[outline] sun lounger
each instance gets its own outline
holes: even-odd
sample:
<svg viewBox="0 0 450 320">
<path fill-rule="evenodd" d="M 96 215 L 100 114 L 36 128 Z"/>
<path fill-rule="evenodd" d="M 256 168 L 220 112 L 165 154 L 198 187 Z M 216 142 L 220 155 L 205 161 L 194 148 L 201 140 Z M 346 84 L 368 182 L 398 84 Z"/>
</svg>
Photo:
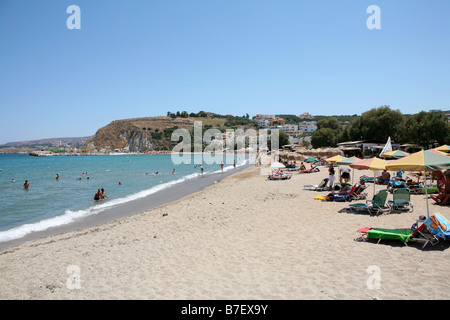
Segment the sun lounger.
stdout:
<svg viewBox="0 0 450 320">
<path fill-rule="evenodd" d="M 357 239 L 361 239 L 366 242 L 370 239 L 378 240 L 377 243 L 378 244 L 383 240 L 398 240 L 402 242 L 406 247 L 408 242 L 424 242 L 422 248 L 426 248 L 426 245 L 430 243 L 434 245 L 438 242 L 436 238 L 425 234 L 426 226 L 423 224 L 422 226 L 416 229 L 395 229 L 373 228 L 363 228 L 358 230 L 359 235 L 361 236 Z"/>
<path fill-rule="evenodd" d="M 413 206 L 410 200 L 410 192 L 408 189 L 404 188 L 399 188 L 394 191 L 393 195 L 393 199 L 389 200 L 388 202 L 393 211 L 400 210 L 404 210 L 412 212 L 413 210 Z"/>
<path fill-rule="evenodd" d="M 358 184 L 354 184 L 350 191 L 347 193 L 339 194 L 341 193 L 331 193 L 327 195 L 323 196 L 315 197 L 315 199 L 328 201 L 339 202 L 351 201 L 353 200 L 353 196 L 355 192 L 359 185 Z"/>
<path fill-rule="evenodd" d="M 409 186 L 408 189 L 409 189 L 411 194 L 419 195 L 420 194 L 425 194 L 425 188 L 422 186 L 415 186 L 413 187 Z M 429 185 L 427 188 L 427 193 L 430 194 L 434 194 L 439 193 L 439 191 L 436 185 Z"/>
<path fill-rule="evenodd" d="M 381 213 L 386 213 L 391 212 L 391 207 L 386 203 L 387 197 L 387 189 L 382 189 L 374 196 L 372 200 L 368 200 L 364 203 L 358 203 L 350 204 L 348 208 L 351 211 L 367 211 L 371 215 L 375 214 L 378 215 Z"/>
<path fill-rule="evenodd" d="M 360 236 L 357 240 L 367 241 L 370 239 L 378 240 L 377 245 L 382 239 L 389 240 L 398 240 L 407 246 L 407 242 L 423 242 L 424 244 L 421 248 L 425 248 L 427 244 L 436 245 L 439 241 L 435 234 L 433 234 L 432 230 L 429 226 L 433 221 L 432 216 L 424 221 L 419 227 L 418 222 L 414 224 L 410 229 L 397 229 L 375 228 L 362 228 L 357 231 Z"/>
<path fill-rule="evenodd" d="M 329 188 L 328 187 L 329 178 L 324 178 L 319 185 L 304 185 L 304 189 L 308 190 L 319 191 L 323 191 Z"/>
<path fill-rule="evenodd" d="M 315 167 L 313 167 L 307 170 L 300 170 L 299 173 L 307 173 L 318 172 L 320 171 L 317 167 L 316 165 Z"/>
<path fill-rule="evenodd" d="M 361 175 L 360 180 L 364 180 L 365 182 L 369 182 L 373 183 L 375 180 L 375 178 L 374 177 L 370 177 L 362 176 Z"/>
</svg>

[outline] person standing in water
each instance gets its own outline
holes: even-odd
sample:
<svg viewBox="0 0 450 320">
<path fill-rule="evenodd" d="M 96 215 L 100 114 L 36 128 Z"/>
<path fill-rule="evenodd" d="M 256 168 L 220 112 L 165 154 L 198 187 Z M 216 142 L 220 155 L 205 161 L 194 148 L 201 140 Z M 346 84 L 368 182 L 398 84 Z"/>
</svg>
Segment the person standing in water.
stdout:
<svg viewBox="0 0 450 320">
<path fill-rule="evenodd" d="M 94 200 L 97 201 L 102 200 L 101 191 L 99 188 L 98 190 L 95 194 L 94 196 Z"/>
<path fill-rule="evenodd" d="M 30 184 L 27 179 L 26 181 L 25 179 L 25 182 L 23 186 L 24 189 L 29 189 L 30 188 Z"/>
</svg>

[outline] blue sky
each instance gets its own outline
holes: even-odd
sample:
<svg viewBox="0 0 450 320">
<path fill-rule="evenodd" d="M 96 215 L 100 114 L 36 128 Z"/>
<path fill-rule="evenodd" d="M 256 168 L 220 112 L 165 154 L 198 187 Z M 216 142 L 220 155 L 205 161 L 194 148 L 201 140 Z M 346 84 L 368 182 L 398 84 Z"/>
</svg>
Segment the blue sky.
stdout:
<svg viewBox="0 0 450 320">
<path fill-rule="evenodd" d="M 0 143 L 46 138 L 86 136 L 94 134 L 98 128 L 118 119 L 164 115 L 169 111 L 197 112 L 201 110 L 236 115 L 264 113 L 277 114 L 299 114 L 306 112 L 317 115 L 360 114 L 374 107 L 388 105 L 405 113 L 415 113 L 432 109 L 450 110 L 450 0 L 417 1 L 345 0 L 341 1 L 261 0 L 112 0 L 108 1 L 62 0 L 28 1 L 22 0 L 0 0 Z M 81 8 L 81 30 L 71 30 L 66 27 L 67 9 L 72 4 Z M 368 30 L 366 22 L 370 15 L 366 11 L 370 5 L 379 5 L 381 12 L 381 30 Z"/>
</svg>

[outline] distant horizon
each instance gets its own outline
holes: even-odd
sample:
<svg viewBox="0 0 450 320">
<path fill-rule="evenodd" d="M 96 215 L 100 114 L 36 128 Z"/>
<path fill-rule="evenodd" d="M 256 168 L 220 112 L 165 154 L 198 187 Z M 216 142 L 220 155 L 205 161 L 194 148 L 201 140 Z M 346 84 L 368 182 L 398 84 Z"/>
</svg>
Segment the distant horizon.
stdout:
<svg viewBox="0 0 450 320">
<path fill-rule="evenodd" d="M 353 0 L 331 1 L 268 0 L 188 1 L 122 1 L 52 0 L 43 1 L 1 0 L 0 5 L 0 104 L 0 144 L 16 141 L 37 140 L 58 136 L 73 137 L 93 135 L 100 128 L 115 120 L 150 116 L 185 110 L 189 112 L 208 111 L 221 114 L 281 114 L 298 115 L 305 112 L 327 116 L 360 114 L 371 109 L 386 105 L 405 114 L 410 114 L 437 109 L 450 109 L 450 65 L 448 61 L 450 25 L 450 0 L 424 1 Z"/>
</svg>

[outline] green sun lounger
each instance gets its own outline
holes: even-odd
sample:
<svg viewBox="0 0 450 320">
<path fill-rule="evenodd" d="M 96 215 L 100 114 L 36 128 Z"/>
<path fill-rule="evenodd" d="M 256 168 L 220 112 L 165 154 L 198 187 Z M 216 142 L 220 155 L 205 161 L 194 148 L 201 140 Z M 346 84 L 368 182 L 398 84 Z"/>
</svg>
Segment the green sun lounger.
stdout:
<svg viewBox="0 0 450 320">
<path fill-rule="evenodd" d="M 424 243 L 422 247 L 423 249 L 429 242 L 434 246 L 440 241 L 436 236 L 431 233 L 429 228 L 427 224 L 431 222 L 431 218 L 429 218 L 421 224 L 423 225 L 418 226 L 419 220 L 415 223 L 411 229 L 397 229 L 375 228 L 362 228 L 357 231 L 360 235 L 359 239 L 366 241 L 365 238 L 378 240 L 377 244 L 384 239 L 401 241 L 406 247 L 408 242 L 422 242 Z"/>
<path fill-rule="evenodd" d="M 366 203 L 355 203 L 349 205 L 348 209 L 352 211 L 354 210 L 359 211 L 367 211 L 371 215 L 375 214 L 377 215 L 381 213 L 387 212 L 391 212 L 391 207 L 386 204 L 387 196 L 387 189 L 382 189 L 374 196 L 372 200 L 366 200 Z"/>
<path fill-rule="evenodd" d="M 396 189 L 393 193 L 393 199 L 388 201 L 389 204 L 393 210 L 406 210 L 412 212 L 413 210 L 413 206 L 410 200 L 410 192 L 408 189 L 404 188 L 398 188 L 400 189 Z"/>
<path fill-rule="evenodd" d="M 414 231 L 406 229 L 388 229 L 378 228 L 375 228 L 371 229 L 366 232 L 366 236 L 371 239 L 379 239 L 379 241 L 383 239 L 395 240 L 399 240 L 405 244 L 409 241 L 410 237 L 413 235 Z"/>
</svg>

